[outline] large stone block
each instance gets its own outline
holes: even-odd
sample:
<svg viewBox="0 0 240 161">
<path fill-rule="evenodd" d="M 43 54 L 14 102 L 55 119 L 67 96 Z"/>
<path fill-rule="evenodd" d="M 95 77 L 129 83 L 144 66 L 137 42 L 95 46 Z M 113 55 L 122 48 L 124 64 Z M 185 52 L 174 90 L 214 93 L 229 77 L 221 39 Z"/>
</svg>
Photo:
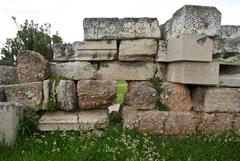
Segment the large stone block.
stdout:
<svg viewBox="0 0 240 161">
<path fill-rule="evenodd" d="M 10 102 L 17 103 L 23 106 L 24 107 L 30 107 L 37 111 L 42 109 L 43 93 L 43 83 L 41 82 L 30 82 L 32 83 L 28 83 L 9 85 L 5 86 L 5 94 L 7 102 Z"/>
<path fill-rule="evenodd" d="M 198 62 L 173 62 L 175 63 L 171 63 L 168 65 L 167 80 L 167 81 L 179 83 L 188 84 L 211 85 L 217 85 L 219 81 L 219 65 L 218 63 L 210 62 L 212 63 Z"/>
<path fill-rule="evenodd" d="M 99 41 L 77 41 L 72 44 L 73 45 L 67 44 L 59 44 L 54 47 L 54 59 L 52 60 L 59 61 L 77 61 L 75 60 L 86 61 L 90 60 L 92 61 L 111 60 L 113 60 L 117 58 L 117 41 L 115 40 L 103 40 Z"/>
<path fill-rule="evenodd" d="M 17 81 L 18 79 L 17 71 L 16 67 L 6 66 L 0 66 L 0 85 L 5 84 L 11 84 Z"/>
<path fill-rule="evenodd" d="M 156 56 L 155 59 L 156 62 L 168 62 L 167 57 L 167 52 L 168 54 L 167 49 L 167 41 L 161 40 L 159 40 L 158 45 L 158 51 Z"/>
<path fill-rule="evenodd" d="M 218 35 L 222 38 L 235 38 L 240 37 L 240 26 L 228 25 L 222 25 L 220 30 L 218 31 Z"/>
<path fill-rule="evenodd" d="M 34 82 L 43 81 L 43 80 L 48 78 L 49 72 L 49 66 L 48 62 L 44 57 L 44 56 L 39 53 L 32 51 L 25 50 L 18 53 L 17 58 L 17 69 L 19 80 L 23 83 L 30 82 Z"/>
<path fill-rule="evenodd" d="M 108 108 L 108 106 L 115 103 L 117 86 L 117 82 L 116 81 L 104 80 L 79 80 L 77 84 L 78 104 L 80 108 L 81 109 L 85 109 L 104 108 Z"/>
<path fill-rule="evenodd" d="M 172 38 L 171 37 L 168 41 L 168 47 L 167 52 L 168 50 L 167 59 L 169 61 L 212 61 L 212 54 L 213 42 L 211 39 L 204 35 L 198 34 L 182 34 L 182 35 Z"/>
<path fill-rule="evenodd" d="M 11 144 L 15 141 L 17 134 L 18 123 L 21 118 L 23 113 L 23 109 L 21 106 L 7 102 L 2 103 L 0 102 L 0 140 L 1 143 Z"/>
<path fill-rule="evenodd" d="M 173 14 L 172 20 L 171 31 L 171 36 L 169 37 L 175 37 L 184 33 L 195 33 L 202 34 L 210 36 L 215 36 L 218 30 L 220 29 L 221 25 L 221 13 L 217 8 L 213 7 L 205 6 L 185 5 Z"/>
<path fill-rule="evenodd" d="M 147 81 L 142 81 L 144 82 L 130 82 L 128 85 L 128 91 L 125 95 L 124 103 L 128 106 L 133 106 L 136 108 L 145 110 L 150 109 L 154 109 L 158 100 L 158 94 L 156 90 L 152 87 L 151 83 Z"/>
<path fill-rule="evenodd" d="M 90 130 L 99 129 L 103 129 L 107 127 L 109 123 L 108 110 L 100 109 L 96 110 L 90 110 L 78 112 L 71 113 L 63 112 L 50 112 L 43 114 L 39 121 L 39 125 L 38 127 L 40 131 L 56 131 L 54 130 L 67 131 L 73 130 L 75 131 Z"/>
<path fill-rule="evenodd" d="M 76 80 L 91 79 L 95 79 L 96 77 L 97 65 L 94 65 L 89 62 L 75 62 L 57 63 L 52 63 L 54 62 L 50 63 L 51 73 L 53 75 L 57 76 L 61 76 L 68 79 Z"/>
<path fill-rule="evenodd" d="M 104 62 L 100 63 L 100 68 L 97 73 L 97 79 L 114 80 L 149 80 L 154 77 L 157 76 L 161 78 L 161 79 L 165 79 L 166 71 L 166 65 L 164 64 L 149 62 Z"/>
<path fill-rule="evenodd" d="M 5 90 L 4 86 L 0 86 L 0 102 L 5 102 L 6 101 L 5 94 Z"/>
<path fill-rule="evenodd" d="M 168 40 L 170 38 L 171 34 L 172 20 L 173 19 L 168 19 L 170 20 L 167 20 L 164 24 L 160 25 L 161 37 L 162 40 Z"/>
<path fill-rule="evenodd" d="M 193 89 L 192 93 L 192 97 L 194 104 L 194 108 L 196 111 L 215 112 L 240 112 L 240 89 L 238 88 L 227 88 L 221 87 L 223 88 L 211 87 L 208 88 L 204 87 L 198 87 L 195 89 Z"/>
<path fill-rule="evenodd" d="M 85 18 L 83 22 L 84 34 L 84 39 L 87 40 L 111 39 L 128 39 L 145 38 L 149 38 L 160 39 L 160 31 L 158 21 L 156 18 L 124 18 L 120 19 L 116 18 Z"/>
<path fill-rule="evenodd" d="M 166 105 L 173 111 L 189 111 L 193 108 L 193 104 L 191 98 L 190 92 L 186 85 L 182 84 L 173 83 L 169 82 L 163 82 L 162 85 L 163 90 L 161 94 L 160 95 L 160 101 Z"/>
<path fill-rule="evenodd" d="M 219 82 L 219 86 L 228 87 L 240 87 L 240 66 L 230 65 L 220 65 L 220 69 Z"/>
<path fill-rule="evenodd" d="M 154 61 L 154 58 L 157 52 L 157 41 L 153 39 L 137 39 L 135 40 L 123 40 L 120 42 L 119 53 L 119 60 L 122 61 Z"/>
</svg>

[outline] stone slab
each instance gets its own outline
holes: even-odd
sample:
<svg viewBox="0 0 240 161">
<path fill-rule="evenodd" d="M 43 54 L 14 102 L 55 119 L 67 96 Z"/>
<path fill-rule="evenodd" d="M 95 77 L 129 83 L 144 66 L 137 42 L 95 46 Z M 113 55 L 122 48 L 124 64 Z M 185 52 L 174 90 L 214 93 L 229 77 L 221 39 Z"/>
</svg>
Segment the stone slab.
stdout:
<svg viewBox="0 0 240 161">
<path fill-rule="evenodd" d="M 23 113 L 23 108 L 20 106 L 12 103 L 6 102 L 2 103 L 0 102 L 0 139 L 0 143 L 12 144 L 15 142 L 17 135 L 17 129 L 19 121 L 22 117 Z"/>
<path fill-rule="evenodd" d="M 97 65 L 94 65 L 89 62 L 73 62 L 57 63 L 51 62 L 50 65 L 51 71 L 51 75 L 58 76 L 60 76 L 67 79 L 76 80 L 94 79 L 96 78 Z"/>
<path fill-rule="evenodd" d="M 219 82 L 219 86 L 224 87 L 240 87 L 240 66 L 232 65 L 220 65 L 220 69 Z"/>
<path fill-rule="evenodd" d="M 122 61 L 154 61 L 154 58 L 157 52 L 157 41 L 153 39 L 137 39 L 135 40 L 123 40 L 120 42 L 119 51 L 119 60 Z"/>
<path fill-rule="evenodd" d="M 122 19 L 116 18 L 85 18 L 83 22 L 84 34 L 84 39 L 87 40 L 118 39 L 128 39 L 145 38 L 149 38 L 160 39 L 161 35 L 157 18 L 120 18 Z"/>
<path fill-rule="evenodd" d="M 108 112 L 108 110 L 86 110 L 88 111 L 74 112 L 59 112 L 61 111 L 56 112 L 52 112 L 44 113 L 40 119 L 39 121 L 39 125 L 38 127 L 40 131 L 53 131 L 57 130 L 64 131 L 71 131 L 69 130 L 78 131 L 87 130 L 102 129 L 107 127 L 109 123 Z"/>
<path fill-rule="evenodd" d="M 168 50 L 167 59 L 169 62 L 174 61 L 191 61 L 208 62 L 212 61 L 212 54 L 213 42 L 211 39 L 204 35 L 198 34 L 182 34 L 182 35 L 172 38 L 171 37 L 168 41 L 168 47 L 167 52 Z"/>
<path fill-rule="evenodd" d="M 202 34 L 210 36 L 215 36 L 220 28 L 221 26 L 221 13 L 216 7 L 204 6 L 189 5 L 185 5 L 174 13 L 172 17 L 171 32 L 170 38 L 171 37 L 175 37 L 184 33 L 195 33 Z"/>
<path fill-rule="evenodd" d="M 155 59 L 156 62 L 168 62 L 167 57 L 167 52 L 168 54 L 167 49 L 167 41 L 161 40 L 159 40 L 158 45 L 158 51 L 156 56 Z"/>
<path fill-rule="evenodd" d="M 201 62 L 173 62 L 168 65 L 167 80 L 167 81 L 179 83 L 188 84 L 208 85 L 217 85 L 219 82 L 219 64 L 214 62 L 209 63 Z"/>
<path fill-rule="evenodd" d="M 166 41 L 167 40 L 170 38 L 171 34 L 172 21 L 172 17 L 171 19 L 167 20 L 165 23 L 160 25 L 161 37 L 161 39 Z"/>
<path fill-rule="evenodd" d="M 5 90 L 4 86 L 0 86 L 0 102 L 6 102 L 5 94 Z"/>
<path fill-rule="evenodd" d="M 118 62 L 114 61 L 116 62 L 104 62 L 100 63 L 100 67 L 97 73 L 97 79 L 114 80 L 149 80 L 155 76 L 159 76 L 161 79 L 165 79 L 166 73 L 166 66 L 165 64 L 149 62 Z"/>
<path fill-rule="evenodd" d="M 41 110 L 42 109 L 43 93 L 43 83 L 41 82 L 30 82 L 32 83 L 28 83 L 9 85 L 5 86 L 5 93 L 6 101 L 9 102 L 16 103 L 21 105 L 24 107 L 30 107 L 37 111 Z"/>
<path fill-rule="evenodd" d="M 240 37 L 240 26 L 230 25 L 223 25 L 222 25 L 220 30 L 219 28 L 218 35 L 222 38 L 235 38 Z"/>
<path fill-rule="evenodd" d="M 16 67 L 8 66 L 4 66 L 0 65 L 0 85 L 9 84 L 11 84 L 17 81 L 18 80 L 18 76 Z"/>
</svg>

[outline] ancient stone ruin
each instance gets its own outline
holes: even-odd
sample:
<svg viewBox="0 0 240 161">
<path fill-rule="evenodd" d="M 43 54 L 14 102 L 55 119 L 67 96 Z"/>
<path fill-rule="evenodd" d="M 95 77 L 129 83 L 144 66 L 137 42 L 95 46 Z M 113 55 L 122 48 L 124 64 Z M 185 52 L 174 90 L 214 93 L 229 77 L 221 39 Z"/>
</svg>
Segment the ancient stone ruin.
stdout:
<svg viewBox="0 0 240 161">
<path fill-rule="evenodd" d="M 84 34 L 84 41 L 77 41 L 72 44 L 59 44 L 55 46 L 53 62 L 48 62 L 39 54 L 32 51 L 22 51 L 17 58 L 17 67 L 0 66 L 0 103 L 0 132 L 0 138 L 10 141 L 15 138 L 15 128 L 23 108 L 30 107 L 37 111 L 43 111 L 39 123 L 39 130 L 43 131 L 62 130 L 89 130 L 106 128 L 109 123 L 109 115 L 108 107 L 115 104 L 118 80 L 128 81 L 128 91 L 119 111 L 122 115 L 124 128 L 133 128 L 141 132 L 163 135 L 187 135 L 202 132 L 218 133 L 227 130 L 235 130 L 240 128 L 240 26 L 221 26 L 221 13 L 216 7 L 186 5 L 176 11 L 166 23 L 159 25 L 158 20 L 154 18 L 87 18 L 83 20 Z M 160 93 L 149 81 L 155 78 L 161 79 L 162 90 Z M 170 111 L 163 111 L 157 107 L 159 103 L 168 107 Z M 11 84 L 17 80 L 21 81 L 21 84 Z"/>
</svg>

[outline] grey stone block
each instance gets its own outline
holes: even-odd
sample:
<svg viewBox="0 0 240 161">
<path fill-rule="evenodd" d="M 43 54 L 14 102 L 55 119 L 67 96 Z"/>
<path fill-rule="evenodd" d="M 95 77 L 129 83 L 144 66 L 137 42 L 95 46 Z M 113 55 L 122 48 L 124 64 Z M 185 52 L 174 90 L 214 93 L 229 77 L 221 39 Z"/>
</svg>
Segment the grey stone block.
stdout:
<svg viewBox="0 0 240 161">
<path fill-rule="evenodd" d="M 2 103 L 0 102 L 0 140 L 1 143 L 11 144 L 14 143 L 17 135 L 17 129 L 19 121 L 21 118 L 23 114 L 23 108 L 20 106 L 12 103 L 6 102 Z"/>
<path fill-rule="evenodd" d="M 84 34 L 84 39 L 86 40 L 90 40 L 111 39 L 128 39 L 145 38 L 149 38 L 160 39 L 160 31 L 158 21 L 156 18 L 124 18 L 120 19 L 116 18 L 85 18 L 83 22 Z"/>
<path fill-rule="evenodd" d="M 219 82 L 219 86 L 226 87 L 240 87 L 240 66 L 230 65 L 220 65 L 220 69 Z"/>
<path fill-rule="evenodd" d="M 222 38 L 235 38 L 240 37 L 240 26 L 230 25 L 222 25 L 220 30 L 218 31 L 218 35 Z"/>
<path fill-rule="evenodd" d="M 0 102 L 6 102 L 5 94 L 5 90 L 4 86 L 0 86 Z"/>
<path fill-rule="evenodd" d="M 119 60 L 122 61 L 154 61 L 154 58 L 157 52 L 157 41 L 153 39 L 137 39 L 135 40 L 123 40 L 120 42 L 119 53 Z"/>
<path fill-rule="evenodd" d="M 10 84 L 16 82 L 18 80 L 18 76 L 16 67 L 8 66 L 0 66 L 0 85 L 5 84 Z"/>
<path fill-rule="evenodd" d="M 167 57 L 167 52 L 168 54 L 167 47 L 167 41 L 161 40 L 159 40 L 158 45 L 158 51 L 156 56 L 155 59 L 156 62 L 168 62 Z"/>
<path fill-rule="evenodd" d="M 213 42 L 211 39 L 204 35 L 198 34 L 182 34 L 182 35 L 172 38 L 171 37 L 168 41 L 168 50 L 167 48 L 168 53 L 167 55 L 168 61 L 191 61 L 208 62 L 212 61 L 212 54 Z"/>
<path fill-rule="evenodd" d="M 97 79 L 114 80 L 148 80 L 154 77 L 154 76 L 158 76 L 162 79 L 165 79 L 166 69 L 166 65 L 164 64 L 149 62 L 104 62 L 100 63 L 100 68 L 97 73 Z"/>
<path fill-rule="evenodd" d="M 198 62 L 173 62 L 175 63 L 171 63 L 168 65 L 167 80 L 171 82 L 181 83 L 186 84 L 190 84 L 209 85 L 218 85 L 219 81 L 219 65 L 218 63 L 210 62 L 212 63 Z"/>
<path fill-rule="evenodd" d="M 96 77 L 97 65 L 94 65 L 89 62 L 73 62 L 59 63 L 55 63 L 51 62 L 50 64 L 51 72 L 52 75 L 61 76 L 65 78 L 74 80 L 91 79 L 95 79 Z"/>
<path fill-rule="evenodd" d="M 161 39 L 166 40 L 168 40 L 170 38 L 171 34 L 172 20 L 173 19 L 169 19 L 169 20 L 164 23 L 165 24 L 160 25 L 161 37 Z"/>
</svg>

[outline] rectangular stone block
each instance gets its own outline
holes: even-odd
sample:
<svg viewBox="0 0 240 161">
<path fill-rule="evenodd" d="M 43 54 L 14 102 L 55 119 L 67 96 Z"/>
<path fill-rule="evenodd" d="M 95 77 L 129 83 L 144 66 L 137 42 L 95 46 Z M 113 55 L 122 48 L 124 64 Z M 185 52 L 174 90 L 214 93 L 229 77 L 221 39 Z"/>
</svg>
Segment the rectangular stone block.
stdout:
<svg viewBox="0 0 240 161">
<path fill-rule="evenodd" d="M 63 112 L 57 111 L 59 112 L 48 112 L 43 114 L 39 121 L 39 123 L 38 127 L 40 131 L 53 131 L 57 130 L 64 131 L 71 131 L 69 130 L 78 131 L 87 130 L 102 129 L 106 128 L 108 126 L 109 122 L 108 110 L 100 109 L 96 110 L 90 110 L 78 112 Z"/>
<path fill-rule="evenodd" d="M 7 102 L 3 102 L 5 103 L 0 102 L 0 139 L 0 143 L 2 143 L 11 144 L 15 142 L 17 134 L 17 130 L 19 121 L 21 118 L 23 114 L 23 109 L 21 106 L 11 103 Z"/>
<path fill-rule="evenodd" d="M 156 18 L 120 18 L 122 19 L 116 18 L 85 18 L 83 22 L 84 34 L 84 39 L 86 40 L 90 40 L 111 39 L 128 39 L 145 38 L 149 38 L 160 39 L 160 31 L 158 21 Z"/>
<path fill-rule="evenodd" d="M 8 66 L 1 66 L 0 64 L 0 85 L 9 84 L 11 84 L 17 81 L 18 80 L 18 76 L 16 67 Z"/>
<path fill-rule="evenodd" d="M 160 25 L 161 37 L 161 39 L 166 41 L 167 40 L 170 38 L 171 34 L 172 20 L 173 19 L 170 19 L 168 20 L 163 24 Z"/>
<path fill-rule="evenodd" d="M 240 26 L 230 25 L 222 25 L 220 29 L 218 31 L 218 35 L 222 38 L 235 38 L 240 37 Z"/>
<path fill-rule="evenodd" d="M 81 61 L 89 61 L 87 60 L 96 61 L 109 60 L 113 60 L 117 58 L 117 41 L 115 40 L 102 40 L 100 41 L 77 41 L 72 44 L 73 45 L 60 44 L 55 46 L 54 49 L 54 61 L 74 61 L 78 60 Z"/>
<path fill-rule="evenodd" d="M 214 36 L 220 28 L 221 26 L 221 12 L 215 7 L 203 6 L 189 5 L 185 5 L 174 13 L 172 17 L 171 34 L 170 38 L 171 37 L 175 37 L 184 33 L 195 33 L 202 34 L 210 36 Z"/>
<path fill-rule="evenodd" d="M 89 62 L 71 62 L 59 63 L 55 63 L 51 62 L 50 64 L 51 74 L 55 76 L 59 76 L 63 77 L 67 79 L 78 80 L 90 79 L 94 79 L 96 78 L 97 66 L 98 65 L 94 65 Z"/>
<path fill-rule="evenodd" d="M 101 64 L 100 62 L 100 67 L 97 73 L 97 79 L 106 80 L 149 80 L 154 77 L 157 76 L 161 78 L 161 79 L 165 79 L 166 73 L 166 66 L 165 64 L 149 62 L 102 62 Z"/>
<path fill-rule="evenodd" d="M 190 84 L 209 85 L 217 85 L 219 81 L 219 65 L 220 64 L 211 62 L 212 63 L 198 62 L 173 62 L 175 63 L 170 63 L 168 66 L 167 79 L 168 81 L 173 82 L 186 84 Z"/>
<path fill-rule="evenodd" d="M 0 86 L 0 102 L 6 102 L 5 94 L 5 90 L 4 86 Z"/>
<path fill-rule="evenodd" d="M 158 51 L 156 56 L 155 59 L 156 62 L 168 62 L 167 57 L 167 52 L 168 54 L 167 47 L 167 41 L 161 40 L 159 40 L 158 45 Z"/>
<path fill-rule="evenodd" d="M 119 60 L 122 61 L 154 61 L 154 58 L 157 52 L 157 41 L 153 39 L 137 39 L 135 40 L 123 40 L 120 42 L 119 53 Z"/>
<path fill-rule="evenodd" d="M 191 61 L 208 62 L 212 61 L 212 54 L 213 42 L 211 39 L 204 35 L 198 34 L 182 34 L 182 35 L 172 38 L 168 40 L 168 50 L 167 48 L 168 53 L 167 55 L 168 61 Z"/>
<path fill-rule="evenodd" d="M 16 103 L 21 105 L 25 108 L 26 107 L 30 107 L 37 111 L 38 111 L 42 109 L 43 93 L 43 83 L 41 82 L 30 82 L 32 83 L 28 83 L 9 85 L 5 86 L 5 91 L 6 101 L 9 102 Z"/>
<path fill-rule="evenodd" d="M 220 87 L 222 88 L 214 87 L 207 87 L 209 88 L 203 87 L 198 87 L 192 91 L 192 97 L 194 105 L 194 109 L 195 111 L 214 112 L 240 112 L 240 89 L 238 88 L 228 88 Z"/>
<path fill-rule="evenodd" d="M 220 65 L 220 69 L 219 82 L 219 86 L 226 87 L 240 87 L 240 66 L 230 65 Z"/>
</svg>

